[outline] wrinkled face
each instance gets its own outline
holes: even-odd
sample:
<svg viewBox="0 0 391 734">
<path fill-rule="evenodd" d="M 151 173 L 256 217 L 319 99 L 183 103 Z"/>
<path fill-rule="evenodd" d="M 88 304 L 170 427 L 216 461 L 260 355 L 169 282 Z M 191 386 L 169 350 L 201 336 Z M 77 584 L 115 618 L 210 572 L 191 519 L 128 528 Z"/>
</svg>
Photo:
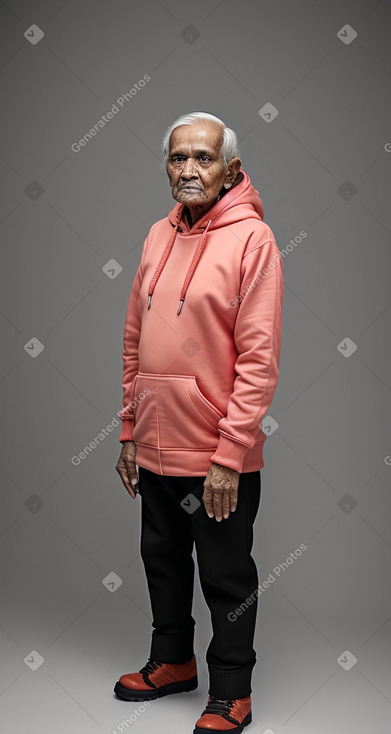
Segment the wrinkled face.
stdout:
<svg viewBox="0 0 391 734">
<path fill-rule="evenodd" d="M 206 207 L 216 199 L 223 184 L 228 170 L 220 151 L 223 140 L 223 133 L 210 122 L 206 120 L 200 121 L 194 124 L 178 126 L 171 134 L 169 154 L 166 167 L 172 191 L 173 199 L 190 207 Z"/>
</svg>

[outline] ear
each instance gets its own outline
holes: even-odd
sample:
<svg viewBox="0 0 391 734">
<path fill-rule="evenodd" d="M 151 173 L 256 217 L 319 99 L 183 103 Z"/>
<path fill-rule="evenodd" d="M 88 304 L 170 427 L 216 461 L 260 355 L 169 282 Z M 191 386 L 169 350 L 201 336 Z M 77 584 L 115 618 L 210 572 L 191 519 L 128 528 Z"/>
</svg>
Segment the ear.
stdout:
<svg viewBox="0 0 391 734">
<path fill-rule="evenodd" d="M 237 175 L 241 168 L 242 163 L 240 157 L 235 157 L 229 161 L 226 175 L 224 180 L 224 184 L 223 184 L 226 189 L 230 188 Z"/>
</svg>

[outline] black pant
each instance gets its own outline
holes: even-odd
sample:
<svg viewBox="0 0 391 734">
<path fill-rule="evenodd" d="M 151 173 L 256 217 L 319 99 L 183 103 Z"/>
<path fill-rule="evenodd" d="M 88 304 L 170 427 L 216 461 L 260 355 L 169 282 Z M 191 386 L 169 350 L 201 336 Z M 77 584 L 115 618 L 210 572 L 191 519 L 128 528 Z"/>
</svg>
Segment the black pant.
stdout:
<svg viewBox="0 0 391 734">
<path fill-rule="evenodd" d="M 153 618 L 153 628 L 150 655 L 151 659 L 167 663 L 183 663 L 189 661 L 194 653 L 193 645 L 195 620 L 192 616 L 194 569 L 192 550 L 195 541 L 201 587 L 211 614 L 213 634 L 206 656 L 209 673 L 209 694 L 221 699 L 242 698 L 251 694 L 251 674 L 257 658 L 253 645 L 256 620 L 258 576 L 256 565 L 251 555 L 253 539 L 253 524 L 260 504 L 261 484 L 260 471 L 239 474 L 237 509 L 220 522 L 208 517 L 202 500 L 204 477 L 161 476 L 139 466 L 139 490 L 142 502 L 141 552 L 146 574 Z"/>
</svg>

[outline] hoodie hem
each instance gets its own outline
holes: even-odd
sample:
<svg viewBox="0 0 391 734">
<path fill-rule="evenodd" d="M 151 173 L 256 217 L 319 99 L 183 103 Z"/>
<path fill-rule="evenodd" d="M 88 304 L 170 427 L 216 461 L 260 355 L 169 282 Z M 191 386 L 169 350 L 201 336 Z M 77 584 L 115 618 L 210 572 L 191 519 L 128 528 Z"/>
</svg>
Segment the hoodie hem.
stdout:
<svg viewBox="0 0 391 734">
<path fill-rule="evenodd" d="M 135 461 L 137 465 L 159 475 L 168 476 L 206 476 L 208 474 L 212 461 L 213 450 L 209 449 L 162 449 L 142 444 L 136 444 L 136 457 Z M 251 450 L 248 450 L 241 465 L 240 473 L 246 473 L 260 470 L 264 467 L 263 452 L 263 448 L 264 442 L 255 444 Z M 224 462 L 223 467 L 228 465 Z"/>
</svg>

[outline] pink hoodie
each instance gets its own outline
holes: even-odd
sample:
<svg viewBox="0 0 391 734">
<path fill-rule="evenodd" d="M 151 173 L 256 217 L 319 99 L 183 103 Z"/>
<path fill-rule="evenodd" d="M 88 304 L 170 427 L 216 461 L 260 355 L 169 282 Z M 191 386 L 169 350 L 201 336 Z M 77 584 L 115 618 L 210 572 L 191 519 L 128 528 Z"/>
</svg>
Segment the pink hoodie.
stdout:
<svg viewBox="0 0 391 734">
<path fill-rule="evenodd" d="M 133 440 L 137 446 L 136 464 L 161 475 L 205 476 L 213 462 L 245 473 L 263 468 L 263 446 L 266 439 L 261 422 L 269 409 L 278 383 L 283 303 L 283 260 L 272 231 L 263 221 L 263 204 L 247 173 L 242 168 L 234 184 L 192 228 L 184 217 L 184 205 L 177 203 L 166 217 L 156 222 L 151 228 L 145 240 L 140 263 L 131 289 L 124 328 L 123 372 L 123 409 L 118 413 L 123 422 L 119 441 Z"/>
</svg>

